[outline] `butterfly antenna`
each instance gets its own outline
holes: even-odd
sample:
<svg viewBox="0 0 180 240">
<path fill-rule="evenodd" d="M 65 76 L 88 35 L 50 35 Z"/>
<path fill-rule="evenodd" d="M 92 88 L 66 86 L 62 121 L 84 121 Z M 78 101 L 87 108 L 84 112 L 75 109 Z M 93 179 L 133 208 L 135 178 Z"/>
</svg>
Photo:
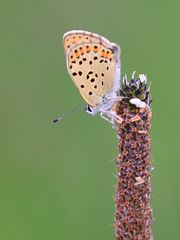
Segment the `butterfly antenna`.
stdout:
<svg viewBox="0 0 180 240">
<path fill-rule="evenodd" d="M 80 106 L 76 107 L 69 111 L 64 113 L 64 114 L 61 115 L 57 118 L 52 121 L 52 123 L 55 123 L 59 121 L 68 116 L 74 112 L 78 111 L 79 110 L 86 110 L 87 108 L 86 104 L 85 106 Z"/>
</svg>

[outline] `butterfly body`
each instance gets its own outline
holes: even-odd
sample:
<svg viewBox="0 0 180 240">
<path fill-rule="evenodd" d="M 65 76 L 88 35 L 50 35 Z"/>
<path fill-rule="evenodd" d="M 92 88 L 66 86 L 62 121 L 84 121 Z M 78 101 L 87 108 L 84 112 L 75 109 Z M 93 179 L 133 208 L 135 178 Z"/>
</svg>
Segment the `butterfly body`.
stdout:
<svg viewBox="0 0 180 240">
<path fill-rule="evenodd" d="M 67 66 L 68 71 L 72 79 L 79 91 L 81 95 L 88 105 L 87 112 L 88 112 L 94 115 L 98 112 L 105 112 L 109 110 L 112 106 L 116 98 L 116 91 L 118 90 L 120 83 L 120 49 L 118 45 L 97 34 L 85 31 L 79 30 L 71 31 L 64 34 L 63 40 Z"/>
</svg>

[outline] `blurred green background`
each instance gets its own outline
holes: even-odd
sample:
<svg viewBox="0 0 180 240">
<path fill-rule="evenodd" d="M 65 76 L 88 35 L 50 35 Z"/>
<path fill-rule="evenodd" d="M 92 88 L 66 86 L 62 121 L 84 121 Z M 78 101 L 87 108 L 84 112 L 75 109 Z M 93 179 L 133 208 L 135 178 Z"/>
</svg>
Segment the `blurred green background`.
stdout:
<svg viewBox="0 0 180 240">
<path fill-rule="evenodd" d="M 113 223 L 114 205 L 112 196 L 114 189 L 116 169 L 114 159 L 117 154 L 117 141 L 116 134 L 109 124 L 98 116 L 91 116 L 83 112 L 78 112 L 56 125 L 51 125 L 50 121 L 58 115 L 71 109 L 75 106 L 82 105 L 83 101 L 73 84 L 67 72 L 62 44 L 62 39 L 64 32 L 74 29 L 82 29 L 99 33 L 111 40 L 120 44 L 122 51 L 122 76 L 126 73 L 130 76 L 135 69 L 138 73 L 147 73 L 149 80 L 152 84 L 153 108 L 152 145 L 154 171 L 152 175 L 153 186 L 152 201 L 154 212 L 154 238 L 158 240 L 173 239 L 180 239 L 179 224 L 179 205 L 180 201 L 179 180 L 180 156 L 179 132 L 179 91 L 180 83 L 178 74 L 180 61 L 179 41 L 180 43 L 179 18 L 180 1 L 114 0 L 110 1 L 102 0 L 78 0 L 74 1 L 56 0 L 1 0 L 0 5 L 0 107 L 1 111 L 0 124 L 1 157 L 0 162 L 0 239 L 5 240 L 93 240 L 113 240 Z"/>
</svg>

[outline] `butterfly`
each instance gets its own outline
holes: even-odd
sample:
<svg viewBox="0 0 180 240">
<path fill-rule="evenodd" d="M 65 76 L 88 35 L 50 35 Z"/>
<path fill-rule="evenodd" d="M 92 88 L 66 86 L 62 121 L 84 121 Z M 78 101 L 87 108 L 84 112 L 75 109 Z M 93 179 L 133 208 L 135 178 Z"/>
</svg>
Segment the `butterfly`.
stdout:
<svg viewBox="0 0 180 240">
<path fill-rule="evenodd" d="M 79 91 L 82 97 L 87 104 L 86 111 L 94 116 L 98 111 L 103 116 L 104 114 L 108 114 L 117 96 L 116 92 L 119 88 L 120 84 L 120 47 L 115 43 L 110 42 L 108 39 L 95 33 L 90 32 L 81 30 L 73 30 L 65 33 L 63 37 L 63 44 L 66 58 L 67 70 L 70 75 L 72 80 Z M 56 122 L 69 113 L 66 113 L 61 116 L 52 122 Z"/>
</svg>

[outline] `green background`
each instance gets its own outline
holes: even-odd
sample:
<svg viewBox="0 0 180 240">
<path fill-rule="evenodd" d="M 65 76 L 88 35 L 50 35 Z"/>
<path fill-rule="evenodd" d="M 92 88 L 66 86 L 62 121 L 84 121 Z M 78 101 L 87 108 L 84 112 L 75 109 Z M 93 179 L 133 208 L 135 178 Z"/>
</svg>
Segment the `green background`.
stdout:
<svg viewBox="0 0 180 240">
<path fill-rule="evenodd" d="M 76 29 L 82 29 L 99 33 L 111 40 L 120 44 L 122 51 L 122 76 L 126 73 L 130 76 L 135 69 L 139 73 L 147 73 L 152 88 L 153 102 L 153 114 L 152 139 L 153 165 L 155 169 L 152 174 L 152 202 L 154 213 L 154 238 L 158 240 L 173 239 L 180 239 L 179 224 L 179 205 L 180 201 L 179 172 L 180 165 L 179 150 L 179 91 L 180 83 L 179 78 L 180 60 L 179 1 L 135 0 L 93 0 L 89 1 L 85 0 L 68 1 L 62 0 L 0 0 L 0 139 L 0 239 L 5 240 L 93 240 L 113 240 L 113 216 L 114 210 L 113 195 L 116 169 L 114 160 L 117 154 L 117 142 L 116 133 L 109 124 L 98 116 L 91 116 L 81 111 L 53 126 L 50 121 L 58 115 L 84 103 L 72 82 L 67 72 L 62 44 L 62 38 L 65 31 Z"/>
</svg>

